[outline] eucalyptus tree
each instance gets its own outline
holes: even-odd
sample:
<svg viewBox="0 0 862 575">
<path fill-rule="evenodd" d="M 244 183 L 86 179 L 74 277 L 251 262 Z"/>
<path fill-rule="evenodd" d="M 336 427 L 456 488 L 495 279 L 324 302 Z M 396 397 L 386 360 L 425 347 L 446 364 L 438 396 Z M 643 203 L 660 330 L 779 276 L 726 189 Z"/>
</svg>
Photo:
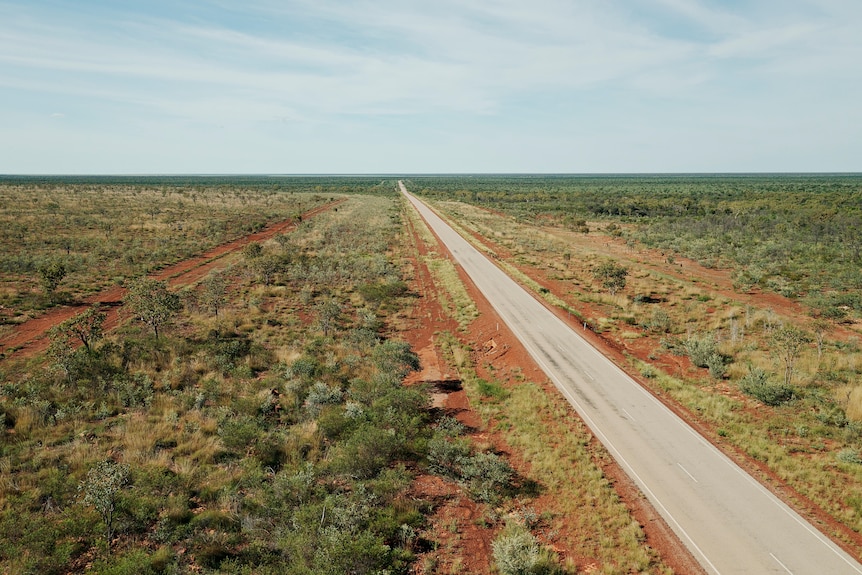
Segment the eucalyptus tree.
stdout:
<svg viewBox="0 0 862 575">
<path fill-rule="evenodd" d="M 167 282 L 145 277 L 133 282 L 124 300 L 125 304 L 130 308 L 135 317 L 153 329 L 155 337 L 158 341 L 161 328 L 170 322 L 182 306 L 179 295 L 168 290 Z"/>
</svg>

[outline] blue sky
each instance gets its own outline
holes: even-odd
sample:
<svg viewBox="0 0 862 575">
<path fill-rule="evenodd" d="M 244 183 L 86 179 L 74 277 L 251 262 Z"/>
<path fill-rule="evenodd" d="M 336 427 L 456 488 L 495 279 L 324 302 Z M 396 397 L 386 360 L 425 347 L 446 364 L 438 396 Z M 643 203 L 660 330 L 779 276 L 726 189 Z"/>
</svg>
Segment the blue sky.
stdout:
<svg viewBox="0 0 862 575">
<path fill-rule="evenodd" d="M 0 0 L 0 174 L 553 172 L 557 173 L 862 171 L 862 3 L 858 0 L 460 0 L 230 0 L 192 1 Z"/>
</svg>

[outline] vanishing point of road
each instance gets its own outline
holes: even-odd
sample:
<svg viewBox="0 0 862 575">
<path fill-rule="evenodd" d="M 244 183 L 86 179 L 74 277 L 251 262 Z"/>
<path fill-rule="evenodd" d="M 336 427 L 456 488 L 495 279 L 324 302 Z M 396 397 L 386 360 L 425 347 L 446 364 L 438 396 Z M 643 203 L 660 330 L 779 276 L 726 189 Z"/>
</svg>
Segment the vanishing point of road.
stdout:
<svg viewBox="0 0 862 575">
<path fill-rule="evenodd" d="M 662 516 L 708 573 L 722 574 L 862 575 L 860 564 L 712 445 L 491 262 L 399 183 L 400 188 L 527 350 Z"/>
</svg>

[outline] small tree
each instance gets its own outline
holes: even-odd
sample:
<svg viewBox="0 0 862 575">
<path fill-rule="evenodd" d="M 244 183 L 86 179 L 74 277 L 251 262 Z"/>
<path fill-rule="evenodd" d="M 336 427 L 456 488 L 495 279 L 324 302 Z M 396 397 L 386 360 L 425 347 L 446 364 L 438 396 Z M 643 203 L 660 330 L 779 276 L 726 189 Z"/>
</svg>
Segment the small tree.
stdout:
<svg viewBox="0 0 862 575">
<path fill-rule="evenodd" d="M 220 311 L 227 302 L 227 294 L 228 282 L 226 276 L 221 272 L 211 272 L 201 283 L 201 291 L 199 295 L 199 301 L 201 305 L 210 311 L 217 317 Z"/>
<path fill-rule="evenodd" d="M 152 328 L 155 336 L 158 341 L 160 328 L 169 323 L 181 307 L 181 301 L 179 295 L 168 291 L 167 282 L 144 277 L 136 281 L 131 285 L 125 298 L 125 302 L 139 320 Z"/>
<path fill-rule="evenodd" d="M 91 352 L 93 344 L 102 338 L 103 334 L 102 328 L 107 315 L 100 307 L 98 303 L 92 306 L 82 313 L 60 324 L 53 330 L 58 336 L 77 341 L 84 345 L 87 352 Z"/>
<path fill-rule="evenodd" d="M 271 285 L 275 276 L 283 267 L 283 263 L 281 257 L 270 255 L 257 257 L 248 263 L 250 269 L 264 285 Z"/>
<path fill-rule="evenodd" d="M 86 479 L 79 489 L 84 491 L 84 504 L 94 506 L 101 516 L 106 529 L 106 538 L 109 544 L 113 536 L 113 523 L 118 495 L 123 486 L 128 482 L 130 469 L 127 464 L 120 464 L 110 459 L 99 463 L 89 470 Z"/>
<path fill-rule="evenodd" d="M 54 293 L 61 282 L 67 276 L 67 270 L 64 264 L 56 259 L 44 265 L 39 267 L 38 271 L 41 283 L 46 295 L 50 298 L 53 298 Z"/>
<path fill-rule="evenodd" d="M 81 362 L 79 357 L 72 345 L 70 345 L 69 338 L 61 333 L 52 331 L 49 335 L 50 339 L 50 343 L 46 353 L 48 357 L 52 360 L 55 367 L 62 371 L 69 383 L 74 383 L 80 368 Z"/>
<path fill-rule="evenodd" d="M 804 347 L 812 341 L 811 335 L 807 332 L 795 326 L 784 326 L 774 331 L 772 338 L 772 342 L 777 355 L 781 358 L 785 366 L 784 381 L 785 385 L 789 386 L 791 384 L 795 363 Z"/>
<path fill-rule="evenodd" d="M 818 353 L 818 360 L 822 358 L 824 342 L 825 342 L 825 337 L 832 328 L 832 324 L 828 320 L 821 318 L 817 318 L 812 322 L 811 327 L 813 331 Z"/>
<path fill-rule="evenodd" d="M 342 313 L 341 307 L 333 297 L 317 305 L 318 324 L 323 332 L 325 337 L 329 335 L 330 331 L 336 327 L 338 321 L 341 317 Z"/>
<path fill-rule="evenodd" d="M 594 269 L 593 274 L 594 278 L 600 281 L 603 287 L 608 290 L 611 295 L 616 295 L 617 292 L 625 288 L 628 269 L 620 265 L 613 261 L 607 261 Z"/>
</svg>

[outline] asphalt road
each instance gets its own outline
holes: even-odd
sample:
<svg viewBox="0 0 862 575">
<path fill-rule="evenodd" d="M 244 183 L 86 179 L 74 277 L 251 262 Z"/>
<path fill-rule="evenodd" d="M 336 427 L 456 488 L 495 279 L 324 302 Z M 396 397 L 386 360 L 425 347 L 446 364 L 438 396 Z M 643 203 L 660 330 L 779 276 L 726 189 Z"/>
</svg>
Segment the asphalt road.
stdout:
<svg viewBox="0 0 862 575">
<path fill-rule="evenodd" d="M 862 574 L 861 565 L 719 451 L 534 298 L 405 189 L 400 181 L 401 189 L 531 355 L 688 548 L 709 574 L 808 574 L 817 575 Z"/>
</svg>

